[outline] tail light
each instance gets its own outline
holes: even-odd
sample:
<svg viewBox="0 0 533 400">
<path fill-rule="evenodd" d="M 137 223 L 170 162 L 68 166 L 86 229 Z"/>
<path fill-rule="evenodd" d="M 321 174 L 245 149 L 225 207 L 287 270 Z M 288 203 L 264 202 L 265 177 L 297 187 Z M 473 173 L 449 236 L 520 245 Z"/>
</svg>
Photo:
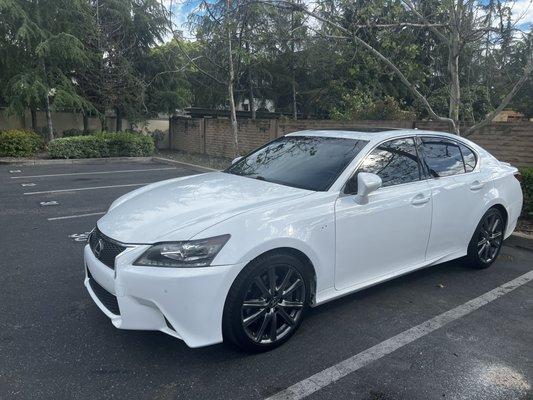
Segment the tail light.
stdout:
<svg viewBox="0 0 533 400">
<path fill-rule="evenodd" d="M 516 171 L 514 174 L 515 178 L 522 184 L 523 180 L 523 178 L 520 172 L 521 171 Z"/>
</svg>

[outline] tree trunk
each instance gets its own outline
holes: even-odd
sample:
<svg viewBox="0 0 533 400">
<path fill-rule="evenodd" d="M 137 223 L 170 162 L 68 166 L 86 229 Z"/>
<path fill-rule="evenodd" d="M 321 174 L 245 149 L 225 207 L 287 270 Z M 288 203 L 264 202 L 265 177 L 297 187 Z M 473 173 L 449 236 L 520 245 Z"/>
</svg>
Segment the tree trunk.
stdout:
<svg viewBox="0 0 533 400">
<path fill-rule="evenodd" d="M 83 130 L 85 133 L 89 132 L 89 117 L 87 113 L 88 112 L 83 112 Z"/>
<path fill-rule="evenodd" d="M 50 105 L 50 100 L 48 83 L 47 82 L 45 97 L 45 107 L 47 130 L 47 135 L 48 141 L 54 140 L 54 136 L 52 120 Z M 46 65 L 43 59 L 41 59 L 41 64 L 43 71 L 43 75 L 46 83 L 47 81 L 47 72 Z"/>
<path fill-rule="evenodd" d="M 46 114 L 47 132 L 48 141 L 50 141 L 54 139 L 54 135 L 53 128 L 51 112 L 50 105 L 50 99 L 48 93 L 45 96 L 45 110 Z"/>
<path fill-rule="evenodd" d="M 32 130 L 37 131 L 37 110 L 34 108 L 36 107 L 31 107 L 30 111 L 31 115 L 31 126 Z"/>
<path fill-rule="evenodd" d="M 464 15 L 463 0 L 458 0 L 452 3 L 450 18 L 450 26 L 451 32 L 449 36 L 448 47 L 449 47 L 448 60 L 448 65 L 450 76 L 450 82 L 449 117 L 453 122 L 454 133 L 458 135 L 460 134 L 459 127 L 459 120 L 461 100 L 459 73 L 459 58 L 461 46 L 461 26 Z"/>
<path fill-rule="evenodd" d="M 231 0 L 226 0 L 226 23 L 228 46 L 228 94 L 230 109 L 230 114 L 231 128 L 232 134 L 234 141 L 234 147 L 235 157 L 239 156 L 239 148 L 238 127 L 236 115 L 236 111 L 234 95 L 234 85 L 235 75 L 233 62 L 232 45 L 232 37 L 230 25 L 230 18 Z"/>
<path fill-rule="evenodd" d="M 295 28 L 294 19 L 294 13 L 295 12 L 291 11 L 291 63 L 292 85 L 292 103 L 293 119 L 297 121 L 297 104 L 296 85 L 295 78 L 296 80 L 295 67 L 295 45 L 294 32 Z"/>
<path fill-rule="evenodd" d="M 101 130 L 102 132 L 106 132 L 108 129 L 106 116 L 105 111 L 101 113 L 100 112 L 100 117 L 99 117 L 101 125 Z"/>
<path fill-rule="evenodd" d="M 453 120 L 456 128 L 454 133 L 458 134 L 460 105 L 460 92 L 459 69 L 459 44 L 457 39 L 454 35 L 450 44 L 449 55 L 450 88 L 449 113 L 449 118 Z"/>
<path fill-rule="evenodd" d="M 251 63 L 250 61 L 247 69 L 248 79 L 248 90 L 249 104 L 249 108 L 252 121 L 256 119 L 256 115 L 254 98 L 253 81 L 253 77 Z M 251 56 L 250 47 L 249 41 L 246 41 L 245 46 L 246 46 L 246 50 L 251 60 Z"/>
<path fill-rule="evenodd" d="M 116 127 L 115 131 L 117 132 L 121 132 L 122 130 L 122 113 L 121 109 L 117 107 L 116 110 Z"/>
</svg>

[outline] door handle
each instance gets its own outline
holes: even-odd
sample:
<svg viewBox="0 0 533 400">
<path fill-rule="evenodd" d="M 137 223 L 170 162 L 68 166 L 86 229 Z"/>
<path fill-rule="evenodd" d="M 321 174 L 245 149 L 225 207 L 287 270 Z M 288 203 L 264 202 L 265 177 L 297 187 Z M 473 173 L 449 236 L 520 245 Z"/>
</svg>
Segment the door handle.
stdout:
<svg viewBox="0 0 533 400">
<path fill-rule="evenodd" d="M 477 181 L 472 182 L 471 187 L 470 185 L 470 190 L 472 191 L 476 191 L 482 189 L 484 187 L 484 183 L 481 182 L 476 180 Z"/>
<path fill-rule="evenodd" d="M 417 195 L 411 199 L 411 204 L 416 205 L 421 205 L 426 203 L 429 202 L 430 198 L 430 196 L 424 196 L 423 194 L 419 194 Z"/>
</svg>

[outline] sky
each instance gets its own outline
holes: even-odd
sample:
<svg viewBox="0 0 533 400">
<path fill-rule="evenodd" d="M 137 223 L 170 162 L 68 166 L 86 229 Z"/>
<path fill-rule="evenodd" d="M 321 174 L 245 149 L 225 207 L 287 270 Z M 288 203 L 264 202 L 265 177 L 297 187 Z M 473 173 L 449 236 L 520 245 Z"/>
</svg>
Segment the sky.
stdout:
<svg viewBox="0 0 533 400">
<path fill-rule="evenodd" d="M 187 26 L 187 16 L 198 7 L 202 0 L 162 0 L 163 4 L 172 11 L 175 28 L 182 31 L 185 38 L 193 40 L 194 36 Z M 513 21 L 517 22 L 517 26 L 518 28 L 527 32 L 533 29 L 533 0 L 516 0 L 514 1 L 508 1 L 508 3 L 512 8 Z M 313 4 L 311 0 L 305 2 L 309 4 Z M 485 3 L 488 1 L 486 0 L 480 0 L 480 2 Z M 213 2 L 213 0 L 208 0 L 208 2 Z"/>
</svg>

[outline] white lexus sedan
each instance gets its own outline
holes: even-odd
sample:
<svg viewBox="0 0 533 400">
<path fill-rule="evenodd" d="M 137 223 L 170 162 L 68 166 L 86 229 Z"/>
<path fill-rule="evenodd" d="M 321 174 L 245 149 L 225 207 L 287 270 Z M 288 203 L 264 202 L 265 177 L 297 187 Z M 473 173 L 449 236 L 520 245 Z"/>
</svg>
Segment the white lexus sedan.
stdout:
<svg viewBox="0 0 533 400">
<path fill-rule="evenodd" d="M 118 329 L 158 330 L 183 340 L 190 347 L 205 346 L 227 340 L 246 350 L 255 351 L 269 350 L 287 341 L 299 327 L 307 309 L 420 268 L 460 258 L 473 268 L 487 268 L 497 257 L 504 239 L 514 230 L 522 205 L 522 194 L 516 168 L 498 160 L 471 141 L 449 134 L 416 130 L 375 130 L 371 132 L 333 131 L 302 131 L 276 139 L 243 158 L 236 159 L 227 170 L 165 180 L 140 188 L 117 199 L 96 225 L 84 250 L 86 272 L 85 285 L 93 300 Z"/>
</svg>

